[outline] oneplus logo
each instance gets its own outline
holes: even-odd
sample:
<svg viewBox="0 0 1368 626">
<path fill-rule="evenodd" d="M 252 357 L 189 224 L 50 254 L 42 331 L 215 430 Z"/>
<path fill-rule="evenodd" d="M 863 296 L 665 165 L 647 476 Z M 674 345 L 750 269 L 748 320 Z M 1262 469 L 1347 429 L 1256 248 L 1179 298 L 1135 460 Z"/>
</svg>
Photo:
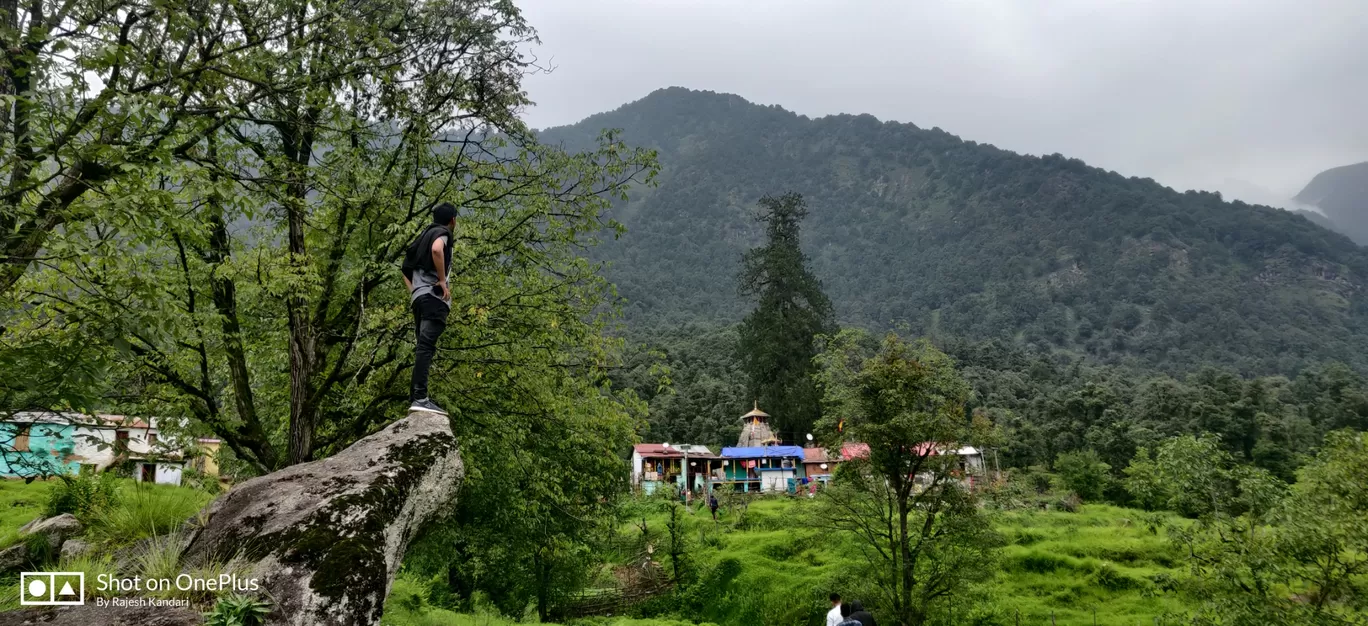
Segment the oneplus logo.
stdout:
<svg viewBox="0 0 1368 626">
<path fill-rule="evenodd" d="M 22 572 L 20 578 L 20 604 L 26 606 L 75 606 L 84 605 L 84 572 Z"/>
</svg>

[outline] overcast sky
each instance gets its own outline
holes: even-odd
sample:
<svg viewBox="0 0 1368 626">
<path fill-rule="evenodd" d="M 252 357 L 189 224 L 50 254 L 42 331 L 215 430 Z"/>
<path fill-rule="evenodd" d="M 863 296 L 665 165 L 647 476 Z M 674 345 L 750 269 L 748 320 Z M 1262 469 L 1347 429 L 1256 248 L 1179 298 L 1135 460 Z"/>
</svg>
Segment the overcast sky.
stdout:
<svg viewBox="0 0 1368 626">
<path fill-rule="evenodd" d="M 535 54 L 556 68 L 549 74 L 530 77 L 524 85 L 538 104 L 528 112 L 529 123 L 538 128 L 567 124 L 643 97 L 659 87 L 678 86 L 737 94 L 753 102 L 778 105 L 801 114 L 870 113 L 879 118 L 939 127 L 965 138 L 1031 154 L 1060 153 L 1129 175 L 1147 176 L 1179 189 L 1213 189 L 1263 203 L 1293 195 L 1319 170 L 1368 160 L 1368 0 L 517 0 L 542 41 Z"/>
</svg>

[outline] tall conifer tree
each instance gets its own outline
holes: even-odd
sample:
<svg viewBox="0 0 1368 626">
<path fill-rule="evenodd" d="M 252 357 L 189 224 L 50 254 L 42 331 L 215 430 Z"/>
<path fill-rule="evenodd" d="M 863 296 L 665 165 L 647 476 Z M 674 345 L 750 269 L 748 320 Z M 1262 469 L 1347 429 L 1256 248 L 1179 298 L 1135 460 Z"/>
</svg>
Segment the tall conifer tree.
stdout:
<svg viewBox="0 0 1368 626">
<path fill-rule="evenodd" d="M 749 392 L 771 416 L 777 433 L 783 439 L 795 441 L 808 431 L 820 416 L 820 396 L 813 381 L 816 336 L 834 330 L 832 307 L 819 282 L 807 268 L 807 261 L 800 248 L 801 222 L 808 213 L 801 195 L 791 192 L 777 197 L 767 196 L 760 199 L 757 219 L 766 225 L 767 243 L 746 253 L 739 279 L 740 292 L 745 296 L 758 298 L 757 306 L 742 322 L 739 341 L 740 359 L 748 379 Z"/>
</svg>

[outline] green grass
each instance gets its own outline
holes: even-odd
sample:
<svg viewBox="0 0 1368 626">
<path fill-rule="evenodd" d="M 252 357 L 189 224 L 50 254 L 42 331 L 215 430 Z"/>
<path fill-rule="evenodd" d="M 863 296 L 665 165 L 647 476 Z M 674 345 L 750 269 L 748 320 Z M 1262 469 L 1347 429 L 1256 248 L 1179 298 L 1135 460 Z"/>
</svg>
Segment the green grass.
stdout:
<svg viewBox="0 0 1368 626">
<path fill-rule="evenodd" d="M 103 544 L 108 547 L 126 545 L 145 538 L 165 536 L 192 517 L 213 498 L 209 493 L 185 487 L 139 483 L 130 479 L 119 479 L 117 483 L 119 503 L 111 508 L 82 515 L 88 525 L 84 540 Z M 19 528 L 42 515 L 52 492 L 61 482 L 57 479 L 26 484 L 20 480 L 0 480 L 0 547 L 6 547 L 20 540 Z M 80 571 L 86 573 L 87 597 L 110 596 L 114 592 L 98 593 L 95 585 L 98 574 L 114 572 L 113 564 L 108 555 L 97 549 L 96 554 L 47 565 L 46 571 Z M 178 568 L 172 552 L 156 545 L 155 539 L 153 547 L 138 559 L 139 574 L 164 576 Z M 0 581 L 0 610 L 18 608 L 17 577 L 12 575 Z"/>
<path fill-rule="evenodd" d="M 1182 554 L 1168 544 L 1162 530 L 1151 531 L 1141 519 L 1143 512 L 1104 505 L 1085 505 L 1078 513 L 1048 512 L 1014 512 L 1002 514 L 999 529 L 1012 543 L 1003 550 L 1003 565 L 990 588 L 999 613 L 1014 619 L 1019 610 L 1023 624 L 1048 623 L 1052 617 L 1060 624 L 1092 625 L 1094 609 L 1098 625 L 1130 626 L 1154 624 L 1156 617 L 1190 610 L 1196 601 L 1173 587 L 1186 576 Z"/>
<path fill-rule="evenodd" d="M 151 485 L 129 481 L 121 486 L 118 506 L 95 513 L 91 519 L 91 527 L 88 532 L 91 539 L 108 544 L 126 544 L 142 539 L 167 535 L 191 518 L 213 499 L 208 493 L 190 488 L 166 485 Z"/>
<path fill-rule="evenodd" d="M 11 546 L 19 540 L 18 528 L 41 516 L 52 486 L 56 481 L 36 481 L 26 485 L 22 480 L 0 479 L 0 548 Z"/>
<path fill-rule="evenodd" d="M 89 539 L 114 544 L 126 544 L 148 537 L 165 535 L 192 517 L 214 497 L 203 491 L 185 487 L 139 483 L 130 479 L 122 479 L 118 481 L 119 504 L 111 509 L 91 514 L 89 518 Z M 18 528 L 41 516 L 53 488 L 61 484 L 58 479 L 25 484 L 22 480 L 0 480 L 0 546 L 12 545 L 18 538 Z"/>
<path fill-rule="evenodd" d="M 975 608 L 958 607 L 954 624 L 1015 625 L 1018 612 L 1023 625 L 1082 626 L 1096 624 L 1112 626 L 1153 626 L 1163 615 L 1190 611 L 1198 601 L 1181 590 L 1186 574 L 1183 557 L 1167 541 L 1153 514 L 1107 505 L 1085 505 L 1076 513 L 1028 510 L 995 513 L 997 528 L 1007 542 L 993 580 L 972 592 Z M 767 498 L 752 502 L 744 513 L 724 510 L 720 523 L 714 524 L 705 510 L 687 515 L 693 557 L 701 571 L 711 571 L 730 558 L 740 570 L 697 618 L 720 624 L 819 624 L 828 606 L 824 597 L 834 590 L 854 599 L 873 597 L 873 592 L 858 577 L 859 551 L 848 539 L 829 536 L 808 526 L 803 517 L 811 503 L 805 499 Z M 386 624 L 405 626 L 485 624 L 499 626 L 508 623 L 489 616 L 462 616 L 425 606 L 418 610 L 398 606 L 404 592 L 421 593 L 421 582 L 405 581 L 387 603 Z M 637 525 L 643 518 L 657 541 L 666 528 L 667 506 L 657 501 L 634 502 L 631 521 L 620 530 L 624 537 L 639 535 Z M 623 625 L 657 623 L 623 621 Z M 614 624 L 618 622 L 580 622 L 588 624 Z M 876 614 L 881 623 L 892 619 Z"/>
<path fill-rule="evenodd" d="M 494 614 L 459 614 L 426 604 L 425 590 L 420 582 L 401 574 L 394 582 L 381 622 L 381 626 L 514 626 L 520 623 Z M 664 619 L 635 619 L 617 617 L 576 620 L 567 626 L 694 626 L 694 622 Z"/>
</svg>

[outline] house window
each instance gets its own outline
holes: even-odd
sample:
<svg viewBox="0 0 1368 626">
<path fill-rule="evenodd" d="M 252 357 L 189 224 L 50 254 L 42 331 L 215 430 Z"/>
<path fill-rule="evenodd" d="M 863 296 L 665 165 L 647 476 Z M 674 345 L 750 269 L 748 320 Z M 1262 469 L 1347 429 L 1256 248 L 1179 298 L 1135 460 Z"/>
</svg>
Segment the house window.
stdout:
<svg viewBox="0 0 1368 626">
<path fill-rule="evenodd" d="M 147 442 L 149 447 L 154 446 L 158 443 L 158 435 L 155 433 L 148 433 L 147 438 Z"/>
<path fill-rule="evenodd" d="M 122 453 L 128 451 L 129 432 L 125 430 L 118 430 L 115 434 L 115 453 Z"/>
<path fill-rule="evenodd" d="M 151 463 L 144 463 L 141 468 L 141 482 L 155 482 L 156 469 L 156 465 Z"/>
<path fill-rule="evenodd" d="M 18 427 L 13 444 L 13 450 L 21 452 L 26 452 L 30 450 L 29 440 L 31 428 L 31 424 L 25 424 Z"/>
</svg>

